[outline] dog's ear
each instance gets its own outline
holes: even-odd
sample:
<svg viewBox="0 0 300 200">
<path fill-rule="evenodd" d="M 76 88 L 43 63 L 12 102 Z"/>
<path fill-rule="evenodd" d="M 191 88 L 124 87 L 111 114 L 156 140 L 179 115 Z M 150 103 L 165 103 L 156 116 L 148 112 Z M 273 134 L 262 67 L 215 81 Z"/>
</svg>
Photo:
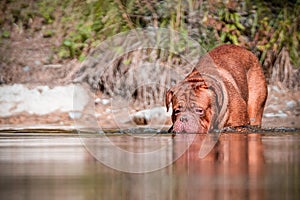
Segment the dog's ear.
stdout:
<svg viewBox="0 0 300 200">
<path fill-rule="evenodd" d="M 198 89 L 203 88 L 207 89 L 208 87 L 199 71 L 195 68 L 194 68 L 192 72 L 185 78 L 185 81 L 192 83 L 194 83 L 193 86 L 193 88 Z"/>
<path fill-rule="evenodd" d="M 167 111 L 168 113 L 169 109 L 169 106 L 171 102 L 173 95 L 173 91 L 174 90 L 170 89 L 166 92 L 165 100 Z"/>
</svg>

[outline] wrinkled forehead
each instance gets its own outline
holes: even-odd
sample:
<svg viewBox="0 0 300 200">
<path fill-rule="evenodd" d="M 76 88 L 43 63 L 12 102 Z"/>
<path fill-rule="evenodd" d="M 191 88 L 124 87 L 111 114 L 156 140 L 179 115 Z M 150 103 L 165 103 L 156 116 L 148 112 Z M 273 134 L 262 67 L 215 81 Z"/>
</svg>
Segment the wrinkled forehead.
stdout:
<svg viewBox="0 0 300 200">
<path fill-rule="evenodd" d="M 186 83 L 178 83 L 180 84 L 176 85 L 174 90 L 173 97 L 175 99 L 186 98 L 192 94 L 193 93 L 195 93 L 195 88 L 193 88 L 193 85 Z"/>
<path fill-rule="evenodd" d="M 173 105 L 182 104 L 180 103 L 189 104 L 195 104 L 199 106 L 206 107 L 210 102 L 210 92 L 206 89 L 202 88 L 198 89 L 195 88 L 194 85 L 187 83 L 183 84 L 179 85 L 181 86 L 176 87 L 176 89 L 173 94 L 172 101 Z"/>
</svg>

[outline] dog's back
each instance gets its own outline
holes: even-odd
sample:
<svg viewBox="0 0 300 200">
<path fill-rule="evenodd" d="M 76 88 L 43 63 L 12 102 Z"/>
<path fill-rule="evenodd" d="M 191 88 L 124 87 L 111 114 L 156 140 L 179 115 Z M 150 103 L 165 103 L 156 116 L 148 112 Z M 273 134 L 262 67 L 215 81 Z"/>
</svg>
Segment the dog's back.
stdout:
<svg viewBox="0 0 300 200">
<path fill-rule="evenodd" d="M 260 126 L 264 107 L 267 96 L 267 87 L 262 68 L 258 60 L 254 54 L 240 47 L 233 45 L 223 45 L 214 49 L 202 57 L 197 65 L 190 74 L 186 76 L 184 80 L 175 85 L 166 92 L 166 105 L 167 109 L 172 101 L 172 119 L 173 125 L 170 130 L 176 132 L 200 133 L 207 132 L 213 129 L 220 129 L 227 126 L 235 127 L 249 125 L 253 125 Z"/>
<path fill-rule="evenodd" d="M 215 48 L 209 52 L 209 58 L 213 63 L 212 67 L 216 67 L 220 77 L 221 77 L 227 88 L 229 101 L 228 109 L 230 114 L 227 122 L 224 126 L 241 126 L 249 124 L 252 125 L 260 126 L 264 107 L 267 96 L 267 85 L 262 68 L 256 56 L 251 52 L 239 46 L 225 44 L 227 45 L 222 45 Z M 204 61 L 200 61 L 198 65 L 205 65 L 205 58 Z"/>
</svg>

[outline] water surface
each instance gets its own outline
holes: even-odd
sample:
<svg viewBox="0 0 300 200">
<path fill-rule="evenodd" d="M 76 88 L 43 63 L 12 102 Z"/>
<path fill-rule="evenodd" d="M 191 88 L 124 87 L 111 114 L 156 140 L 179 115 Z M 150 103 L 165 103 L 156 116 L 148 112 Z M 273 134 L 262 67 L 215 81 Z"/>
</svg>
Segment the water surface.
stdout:
<svg viewBox="0 0 300 200">
<path fill-rule="evenodd" d="M 96 138 L 91 137 L 79 138 L 77 134 L 63 133 L 9 133 L 1 132 L 0 137 L 0 199 L 7 199 L 105 199 L 128 199 L 132 200 L 149 199 L 173 199 L 177 200 L 200 199 L 300 199 L 300 134 L 295 132 L 289 133 L 257 133 L 249 134 L 227 133 L 220 136 L 218 142 L 207 156 L 203 159 L 199 159 L 199 151 L 206 135 L 194 135 L 193 137 L 184 135 L 177 135 L 173 138 L 167 134 L 146 135 L 138 136 L 127 134 L 114 134 L 107 136 L 104 141 L 102 137 Z M 119 171 L 111 168 L 100 162 L 92 156 L 93 152 L 95 156 L 105 154 L 115 156 L 111 159 L 117 161 L 113 164 L 128 163 L 139 165 L 137 169 L 154 165 L 158 163 L 166 166 L 151 172 L 143 173 L 131 173 Z M 112 144 L 125 152 L 141 153 L 158 151 L 163 154 L 158 159 L 152 158 L 136 162 L 132 157 L 120 157 L 120 155 L 111 153 L 107 147 Z M 89 141 L 88 145 L 83 145 L 85 141 Z M 184 147 L 189 147 L 183 152 Z"/>
</svg>

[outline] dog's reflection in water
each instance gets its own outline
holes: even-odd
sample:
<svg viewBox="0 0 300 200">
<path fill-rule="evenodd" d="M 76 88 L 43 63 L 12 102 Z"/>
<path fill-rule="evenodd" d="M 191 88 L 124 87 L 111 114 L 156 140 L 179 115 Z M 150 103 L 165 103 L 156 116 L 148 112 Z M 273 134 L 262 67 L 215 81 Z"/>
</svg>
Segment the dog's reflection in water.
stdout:
<svg viewBox="0 0 300 200">
<path fill-rule="evenodd" d="M 177 194 L 182 197 L 177 198 L 182 199 L 187 196 L 191 199 L 198 199 L 200 196 L 204 199 L 226 199 L 226 197 L 237 197 L 233 199 L 243 199 L 247 198 L 252 199 L 263 199 L 263 191 L 260 187 L 263 180 L 264 161 L 262 140 L 260 134 L 243 134 L 235 133 L 227 134 L 221 134 L 213 149 L 203 158 L 199 158 L 199 152 L 206 136 L 206 134 L 196 134 L 194 139 L 189 148 L 174 164 L 174 170 L 182 180 L 186 182 L 186 184 L 180 184 L 181 188 L 177 189 L 181 191 Z M 185 134 L 178 134 L 174 137 L 175 143 L 181 137 L 185 137 Z M 181 187 L 185 185 L 185 189 Z M 199 192 L 201 189 L 201 195 Z"/>
</svg>

